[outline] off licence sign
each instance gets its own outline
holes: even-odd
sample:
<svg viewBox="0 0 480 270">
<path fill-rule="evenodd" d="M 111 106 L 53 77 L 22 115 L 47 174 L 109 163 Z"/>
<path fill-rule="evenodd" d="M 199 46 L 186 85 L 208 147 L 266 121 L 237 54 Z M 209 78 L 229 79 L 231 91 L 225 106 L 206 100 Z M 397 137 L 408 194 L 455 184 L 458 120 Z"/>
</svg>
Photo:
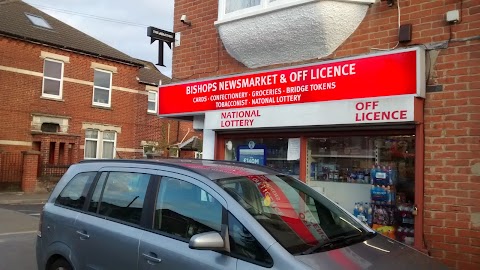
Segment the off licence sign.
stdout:
<svg viewBox="0 0 480 270">
<path fill-rule="evenodd" d="M 280 70 L 269 71 L 172 85 L 161 86 L 159 92 L 158 110 L 160 115 L 185 115 L 217 110 L 225 110 L 237 108 L 245 108 L 315 102 L 406 95 L 424 96 L 423 80 L 424 68 L 423 63 L 424 51 L 418 47 L 397 52 L 392 52 L 352 59 Z"/>
</svg>

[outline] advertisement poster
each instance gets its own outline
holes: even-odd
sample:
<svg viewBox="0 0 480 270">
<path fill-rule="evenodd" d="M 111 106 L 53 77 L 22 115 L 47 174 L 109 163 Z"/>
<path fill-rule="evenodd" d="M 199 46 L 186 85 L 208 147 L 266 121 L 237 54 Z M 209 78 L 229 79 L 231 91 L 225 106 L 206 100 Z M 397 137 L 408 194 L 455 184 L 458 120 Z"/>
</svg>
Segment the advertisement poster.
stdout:
<svg viewBox="0 0 480 270">
<path fill-rule="evenodd" d="M 238 146 L 237 151 L 238 162 L 239 161 L 241 162 L 261 165 L 266 165 L 266 147 L 263 145 L 255 145 L 254 142 L 250 142 L 249 145 L 242 145 Z"/>
<path fill-rule="evenodd" d="M 288 141 L 288 147 L 287 156 L 287 160 L 299 160 L 300 158 L 300 138 L 289 138 Z"/>
</svg>

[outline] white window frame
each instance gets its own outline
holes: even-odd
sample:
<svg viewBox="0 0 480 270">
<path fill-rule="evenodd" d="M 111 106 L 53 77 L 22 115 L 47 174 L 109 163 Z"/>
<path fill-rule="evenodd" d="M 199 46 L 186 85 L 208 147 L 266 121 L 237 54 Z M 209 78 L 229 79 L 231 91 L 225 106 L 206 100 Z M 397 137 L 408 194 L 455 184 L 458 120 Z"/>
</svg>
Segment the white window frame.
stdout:
<svg viewBox="0 0 480 270">
<path fill-rule="evenodd" d="M 259 5 L 242 9 L 228 13 L 225 13 L 226 5 L 226 0 L 219 0 L 218 17 L 218 22 L 240 19 L 249 17 L 257 15 L 262 13 L 271 11 L 273 10 L 286 8 L 295 6 L 311 2 L 316 2 L 320 0 L 277 0 L 271 3 L 270 0 L 261 0 Z M 377 0 L 342 0 L 348 2 L 354 2 L 364 4 L 373 4 Z"/>
<path fill-rule="evenodd" d="M 158 92 L 156 91 L 148 91 L 147 98 L 147 112 L 150 113 L 157 113 L 158 100 Z M 150 110 L 148 105 L 150 102 L 154 102 L 155 106 L 154 105 L 154 110 Z M 153 93 L 155 96 L 153 101 L 149 99 L 151 93 Z"/>
<path fill-rule="evenodd" d="M 94 69 L 94 73 L 95 75 L 95 71 L 101 72 L 109 74 L 110 77 L 109 88 L 107 88 L 100 86 L 96 86 L 95 83 L 95 76 L 94 74 L 93 85 L 92 104 L 95 106 L 107 107 L 111 107 L 112 86 L 112 81 L 113 73 L 110 71 L 108 71 L 100 69 Z M 108 102 L 106 103 L 99 102 L 95 102 L 95 88 L 97 88 L 103 90 L 108 90 L 109 94 Z"/>
<path fill-rule="evenodd" d="M 100 138 L 99 140 L 101 134 L 99 130 L 93 129 L 88 129 L 85 131 L 85 135 L 84 152 L 84 159 L 98 159 L 98 154 L 99 142 Z M 95 157 L 86 157 L 87 145 L 87 141 L 93 141 L 97 143 L 96 146 Z M 97 138 L 95 139 L 91 138 L 87 138 L 86 133 L 89 131 L 97 131 Z"/>
<path fill-rule="evenodd" d="M 106 157 L 103 157 L 103 153 L 104 143 L 107 142 L 113 142 L 113 147 L 112 152 L 113 150 L 112 157 L 113 158 L 117 157 L 116 156 L 116 142 L 117 134 L 115 131 L 107 130 L 106 131 L 102 131 L 101 147 L 99 147 L 101 152 L 100 151 L 102 160 L 104 158 Z M 105 132 L 112 132 L 114 135 L 114 139 L 112 140 L 104 139 L 103 136 Z"/>
<path fill-rule="evenodd" d="M 63 87 L 64 67 L 64 62 L 48 58 L 45 58 L 44 61 L 43 70 L 42 89 L 42 97 L 50 98 L 55 99 L 62 99 L 63 95 Z M 52 77 L 49 77 L 45 75 L 45 63 L 48 61 L 62 64 L 61 65 L 61 70 L 60 79 Z M 54 95 L 45 93 L 45 79 L 54 80 L 54 81 L 58 81 L 60 82 L 59 91 L 59 95 Z"/>
<path fill-rule="evenodd" d="M 104 159 L 103 154 L 104 141 L 105 142 L 112 142 L 114 143 L 113 148 L 113 158 L 116 158 L 117 133 L 117 132 L 113 130 L 104 130 L 104 131 L 96 129 L 86 129 L 85 133 L 92 130 L 97 131 L 98 137 L 97 135 L 97 139 L 87 138 L 85 135 L 84 152 L 84 159 Z M 86 157 L 87 145 L 87 141 L 96 141 L 97 145 L 95 153 L 96 153 L 96 157 L 94 158 L 90 157 Z M 103 138 L 103 134 L 106 132 L 113 132 L 115 136 L 113 140 L 107 140 Z"/>
</svg>

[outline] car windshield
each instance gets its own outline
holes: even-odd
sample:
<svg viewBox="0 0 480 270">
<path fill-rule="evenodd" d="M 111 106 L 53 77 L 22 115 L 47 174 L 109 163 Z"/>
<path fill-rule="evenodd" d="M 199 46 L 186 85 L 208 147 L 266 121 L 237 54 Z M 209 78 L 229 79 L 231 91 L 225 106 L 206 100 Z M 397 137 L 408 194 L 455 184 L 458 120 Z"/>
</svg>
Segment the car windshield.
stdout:
<svg viewBox="0 0 480 270">
<path fill-rule="evenodd" d="M 293 254 L 307 254 L 336 248 L 364 240 L 369 234 L 357 221 L 329 200 L 294 178 L 283 175 L 252 175 L 218 180 L 218 184 L 248 211 L 284 248 Z"/>
</svg>

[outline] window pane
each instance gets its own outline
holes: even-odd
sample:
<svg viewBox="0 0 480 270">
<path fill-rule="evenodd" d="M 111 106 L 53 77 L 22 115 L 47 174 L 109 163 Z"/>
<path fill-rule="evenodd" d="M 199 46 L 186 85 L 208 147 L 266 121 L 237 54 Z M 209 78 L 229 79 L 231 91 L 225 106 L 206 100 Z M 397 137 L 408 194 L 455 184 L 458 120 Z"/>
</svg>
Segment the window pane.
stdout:
<svg viewBox="0 0 480 270">
<path fill-rule="evenodd" d="M 114 156 L 114 142 L 105 142 L 104 141 L 103 146 L 102 158 L 107 158 L 112 159 Z"/>
<path fill-rule="evenodd" d="M 104 187 L 107 174 L 109 174 L 107 172 L 103 172 L 99 179 L 97 183 L 93 194 L 90 202 L 88 211 L 95 213 L 97 213 L 98 208 L 100 201 L 100 197 Z"/>
<path fill-rule="evenodd" d="M 94 76 L 94 85 L 97 86 L 108 88 L 110 88 L 110 81 L 111 73 L 107 72 L 103 72 L 96 70 L 95 69 Z"/>
<path fill-rule="evenodd" d="M 236 139 L 226 139 L 227 147 L 225 147 L 225 160 L 234 160 L 243 162 L 254 163 L 270 167 L 289 175 L 299 178 L 300 172 L 300 160 L 289 160 L 287 155 L 289 146 L 289 141 L 294 138 L 283 137 L 271 138 L 252 138 Z M 253 150 L 249 148 L 253 146 Z"/>
<path fill-rule="evenodd" d="M 156 103 L 154 102 L 148 102 L 148 110 L 151 111 L 156 111 Z"/>
<path fill-rule="evenodd" d="M 106 140 L 115 140 L 115 132 L 109 131 L 105 131 L 103 134 L 103 139 Z"/>
<path fill-rule="evenodd" d="M 97 147 L 97 143 L 98 142 L 94 141 L 87 140 L 85 146 L 85 158 L 96 158 Z"/>
<path fill-rule="evenodd" d="M 156 99 L 156 92 L 152 92 L 152 91 L 148 93 L 148 101 L 155 101 Z"/>
<path fill-rule="evenodd" d="M 248 260 L 252 260 L 269 265 L 273 264 L 273 260 L 268 253 L 254 237 L 230 212 L 228 219 L 229 232 L 229 236 L 231 253 L 241 258 L 244 258 Z"/>
<path fill-rule="evenodd" d="M 228 13 L 243 9 L 251 7 L 260 5 L 261 0 L 226 0 L 226 8 L 225 13 Z"/>
<path fill-rule="evenodd" d="M 103 103 L 108 104 L 109 102 L 109 90 L 99 89 L 100 88 L 95 88 L 94 91 L 94 102 Z"/>
<path fill-rule="evenodd" d="M 39 16 L 37 16 L 30 14 L 26 14 L 26 15 L 31 22 L 35 25 L 41 27 L 52 29 L 52 28 L 45 19 Z"/>
<path fill-rule="evenodd" d="M 82 209 L 89 189 L 92 182 L 96 173 L 94 172 L 88 172 L 86 173 L 81 173 L 75 176 L 66 186 L 60 194 L 55 203 L 65 206 L 70 207 L 77 209 Z"/>
<path fill-rule="evenodd" d="M 58 79 L 61 79 L 62 73 L 61 75 L 62 69 L 62 63 L 58 62 L 51 61 L 45 60 L 44 65 L 44 76 L 50 77 Z"/>
<path fill-rule="evenodd" d="M 60 94 L 60 81 L 53 80 L 45 78 L 44 79 L 44 87 L 43 92 L 44 94 L 55 95 L 59 96 Z"/>
<path fill-rule="evenodd" d="M 220 231 L 221 227 L 222 205 L 205 191 L 203 197 L 205 198 L 205 192 L 211 200 L 202 200 L 202 189 L 190 183 L 176 179 L 167 177 L 163 177 L 161 181 L 157 202 L 155 214 L 155 222 L 154 229 L 173 235 L 180 237 L 186 240 L 190 239 L 193 235 L 204 232 L 213 231 Z"/>
<path fill-rule="evenodd" d="M 86 138 L 97 139 L 98 139 L 98 130 L 86 130 Z"/>
<path fill-rule="evenodd" d="M 100 204 L 99 214 L 124 221 L 136 224 L 140 223 L 143 205 L 148 185 L 151 175 L 135 173 L 115 172 L 111 172 L 108 177 Z"/>
</svg>

